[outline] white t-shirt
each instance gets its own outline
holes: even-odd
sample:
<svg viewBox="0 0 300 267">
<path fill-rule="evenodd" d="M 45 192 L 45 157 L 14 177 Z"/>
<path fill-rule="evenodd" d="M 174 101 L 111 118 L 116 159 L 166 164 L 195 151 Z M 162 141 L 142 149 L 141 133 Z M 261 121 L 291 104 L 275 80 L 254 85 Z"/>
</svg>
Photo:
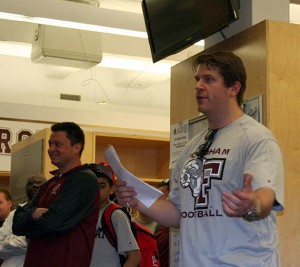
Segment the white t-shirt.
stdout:
<svg viewBox="0 0 300 267">
<path fill-rule="evenodd" d="M 271 132 L 249 116 L 245 115 L 229 125 L 218 130 L 204 161 L 204 172 L 202 166 L 203 161 L 192 156 L 199 146 L 205 142 L 204 137 L 207 131 L 201 133 L 192 139 L 181 154 L 172 173 L 172 190 L 168 198 L 178 206 L 181 212 L 180 243 L 181 248 L 180 257 L 180 266 L 223 267 L 279 267 L 276 219 L 275 210 L 265 219 L 249 223 L 240 218 L 229 217 L 223 212 L 221 198 L 222 192 L 243 188 L 243 175 L 248 172 L 253 174 L 252 186 L 254 190 L 263 187 L 268 187 L 274 190 L 277 203 L 273 208 L 277 210 L 283 210 L 284 183 L 284 176 L 281 152 L 277 142 Z"/>
<path fill-rule="evenodd" d="M 105 236 L 104 232 L 101 228 L 101 221 L 102 215 L 104 211 L 108 205 L 100 209 L 98 222 L 97 224 L 95 240 L 91 264 L 90 267 L 97 267 L 101 266 L 112 267 L 120 267 L 120 261 L 118 252 L 123 254 L 128 251 L 134 250 L 138 250 L 139 248 L 135 238 L 132 233 L 130 224 L 129 220 L 127 216 L 123 211 L 119 210 L 115 210 L 112 214 L 112 222 L 114 229 L 116 233 L 118 246 L 118 251 L 112 246 Z"/>
<path fill-rule="evenodd" d="M 0 258 L 5 259 L 1 267 L 19 267 L 23 266 L 24 261 L 27 249 L 27 242 L 25 236 L 17 236 L 12 233 L 12 227 L 15 210 L 13 210 L 6 219 L 3 225 L 0 229 Z M 22 206 L 26 204 L 26 203 L 20 205 Z"/>
</svg>

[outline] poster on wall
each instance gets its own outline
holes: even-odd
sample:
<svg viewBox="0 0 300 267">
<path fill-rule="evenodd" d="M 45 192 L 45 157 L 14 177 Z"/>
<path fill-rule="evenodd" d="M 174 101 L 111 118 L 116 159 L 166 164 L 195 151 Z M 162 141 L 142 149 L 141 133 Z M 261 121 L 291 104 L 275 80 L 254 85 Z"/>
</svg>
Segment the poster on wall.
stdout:
<svg viewBox="0 0 300 267">
<path fill-rule="evenodd" d="M 180 233 L 179 229 L 174 228 L 170 228 L 170 233 L 169 231 L 170 238 L 169 236 L 170 244 L 170 256 L 170 266 L 174 267 L 178 267 L 179 266 L 180 248 Z"/>
<path fill-rule="evenodd" d="M 174 166 L 177 158 L 180 153 L 189 140 L 190 140 L 201 131 L 208 128 L 208 124 L 207 119 L 204 115 L 201 115 L 186 121 L 182 121 L 178 123 L 171 126 L 171 140 L 170 167 L 171 170 Z M 170 266 L 175 267 L 179 267 L 180 249 L 180 233 L 179 229 L 171 228 L 169 233 L 170 237 Z M 172 183 L 171 186 L 172 189 Z"/>
<path fill-rule="evenodd" d="M 263 123 L 262 118 L 262 95 L 259 95 L 252 98 L 246 99 L 242 107 L 243 108 L 243 112 L 256 120 L 261 123 Z"/>
<path fill-rule="evenodd" d="M 184 121 L 181 121 L 173 125 L 171 125 L 170 134 L 170 169 L 172 169 L 173 168 L 177 158 L 184 147 L 188 141 L 188 120 Z"/>
</svg>

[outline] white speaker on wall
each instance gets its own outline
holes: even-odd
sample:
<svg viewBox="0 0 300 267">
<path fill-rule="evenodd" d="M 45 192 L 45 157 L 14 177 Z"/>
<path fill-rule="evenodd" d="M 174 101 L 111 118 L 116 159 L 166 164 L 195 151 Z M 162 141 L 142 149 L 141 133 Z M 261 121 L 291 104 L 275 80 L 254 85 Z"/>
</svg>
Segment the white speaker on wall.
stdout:
<svg viewBox="0 0 300 267">
<path fill-rule="evenodd" d="M 89 31 L 59 27 L 44 25 L 38 25 L 35 34 L 32 46 L 31 61 L 35 63 L 48 64 L 69 67 L 87 69 L 92 67 L 100 63 L 102 59 L 101 33 Z"/>
</svg>

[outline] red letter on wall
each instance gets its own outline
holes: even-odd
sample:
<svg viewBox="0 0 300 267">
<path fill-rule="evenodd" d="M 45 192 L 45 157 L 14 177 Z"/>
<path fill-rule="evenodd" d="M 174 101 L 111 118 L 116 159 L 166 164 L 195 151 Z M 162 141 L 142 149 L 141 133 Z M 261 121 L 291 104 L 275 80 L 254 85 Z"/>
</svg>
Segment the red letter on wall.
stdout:
<svg viewBox="0 0 300 267">
<path fill-rule="evenodd" d="M 6 128 L 0 128 L 0 144 L 1 148 L 0 150 L 0 154 L 9 154 L 11 153 L 11 149 L 10 145 L 11 141 L 11 137 L 12 135 L 10 129 Z"/>
<path fill-rule="evenodd" d="M 21 141 L 32 135 L 32 132 L 29 130 L 22 130 L 18 132 L 17 135 L 17 142 Z"/>
</svg>

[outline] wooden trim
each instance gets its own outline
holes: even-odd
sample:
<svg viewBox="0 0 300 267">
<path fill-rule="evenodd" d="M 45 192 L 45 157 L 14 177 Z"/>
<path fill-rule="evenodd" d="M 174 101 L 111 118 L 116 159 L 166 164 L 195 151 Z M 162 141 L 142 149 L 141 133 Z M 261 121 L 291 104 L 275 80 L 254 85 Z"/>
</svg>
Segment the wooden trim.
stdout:
<svg viewBox="0 0 300 267">
<path fill-rule="evenodd" d="M 109 133 L 114 132 L 111 134 L 115 134 L 121 131 L 122 132 L 126 132 L 130 134 L 134 135 L 138 133 L 140 136 L 136 138 L 138 138 L 143 137 L 145 133 L 150 136 L 152 136 L 152 134 L 156 136 L 167 136 L 169 135 L 169 131 L 163 131 L 145 130 L 141 129 L 127 128 L 111 127 L 98 125 L 84 124 L 78 124 L 82 127 L 92 128 L 97 129 L 101 129 L 101 133 L 105 133 L 107 130 Z M 51 125 L 57 123 L 57 121 L 49 121 L 37 120 L 21 119 L 4 117 L 0 117 L 0 120 L 12 121 L 19 122 L 38 123 L 43 124 L 49 124 Z"/>
<path fill-rule="evenodd" d="M 10 176 L 10 172 L 8 171 L 0 171 L 0 178 L 5 177 L 9 177 Z"/>
</svg>

